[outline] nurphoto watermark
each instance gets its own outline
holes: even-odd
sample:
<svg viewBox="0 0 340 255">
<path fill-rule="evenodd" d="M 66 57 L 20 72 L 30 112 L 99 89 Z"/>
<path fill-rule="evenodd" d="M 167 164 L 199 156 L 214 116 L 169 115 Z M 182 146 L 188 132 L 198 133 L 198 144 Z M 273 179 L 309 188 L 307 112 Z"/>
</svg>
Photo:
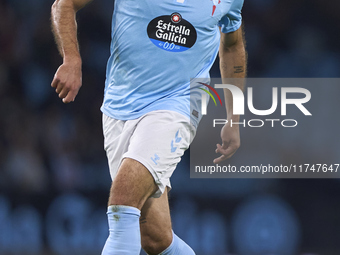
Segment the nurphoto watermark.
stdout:
<svg viewBox="0 0 340 255">
<path fill-rule="evenodd" d="M 190 149 L 190 172 L 192 178 L 340 178 L 339 160 L 340 144 L 337 139 L 337 131 L 340 121 L 338 114 L 340 107 L 338 96 L 340 92 L 340 79 L 316 79 L 290 78 L 286 79 L 270 78 L 249 78 L 245 79 L 228 79 L 228 83 L 219 79 L 204 80 L 196 79 L 191 82 L 191 106 L 192 118 L 200 120 L 196 135 Z M 218 157 L 215 152 L 217 144 L 221 144 L 221 129 L 226 126 L 239 128 L 240 133 L 241 145 L 237 152 L 229 159 L 218 164 L 213 164 L 213 159 Z M 225 102 L 226 93 L 232 102 Z M 228 112 L 231 117 L 227 115 L 227 107 L 233 107 Z M 245 84 L 242 90 L 240 84 Z"/>
</svg>

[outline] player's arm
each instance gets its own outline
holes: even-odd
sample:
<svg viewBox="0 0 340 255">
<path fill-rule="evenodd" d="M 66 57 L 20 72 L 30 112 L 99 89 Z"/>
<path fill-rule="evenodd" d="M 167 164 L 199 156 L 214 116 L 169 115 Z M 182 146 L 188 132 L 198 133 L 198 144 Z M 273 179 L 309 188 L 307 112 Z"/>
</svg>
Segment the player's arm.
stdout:
<svg viewBox="0 0 340 255">
<path fill-rule="evenodd" d="M 56 92 L 63 101 L 64 103 L 68 103 L 74 100 L 82 84 L 82 76 L 81 67 L 82 63 L 79 51 L 77 36 L 76 12 L 90 2 L 92 0 L 56 0 L 52 6 L 51 11 L 52 30 L 55 38 L 58 49 L 63 59 L 63 64 L 58 69 L 52 82 L 51 86 L 56 89 Z"/>
<path fill-rule="evenodd" d="M 228 78 L 245 78 L 247 69 L 246 62 L 246 54 L 244 40 L 243 30 L 241 26 L 237 31 L 229 33 L 221 33 L 221 38 L 219 51 L 220 65 L 220 70 L 223 83 L 229 83 Z M 230 126 L 231 121 L 235 122 L 239 122 L 240 115 L 233 115 L 233 100 L 231 92 L 227 89 L 224 89 L 225 100 L 228 123 L 222 128 L 221 133 L 222 145 L 218 144 L 217 145 L 216 153 L 220 153 L 222 155 L 214 160 L 215 165 L 231 157 L 240 146 L 240 138 L 239 125 Z M 244 86 L 243 79 L 233 79 L 233 84 L 243 90 Z"/>
</svg>

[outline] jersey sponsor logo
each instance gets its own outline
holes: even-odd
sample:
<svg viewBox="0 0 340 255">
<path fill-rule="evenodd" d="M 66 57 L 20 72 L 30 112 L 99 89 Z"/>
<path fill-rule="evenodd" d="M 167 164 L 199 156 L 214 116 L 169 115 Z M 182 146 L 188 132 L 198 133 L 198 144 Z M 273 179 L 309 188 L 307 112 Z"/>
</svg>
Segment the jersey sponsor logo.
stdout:
<svg viewBox="0 0 340 255">
<path fill-rule="evenodd" d="M 167 51 L 174 52 L 180 52 L 185 51 L 191 48 L 195 43 L 197 39 L 197 34 L 196 30 L 192 24 L 186 20 L 178 13 L 173 13 L 170 15 L 166 15 L 157 17 L 150 22 L 147 28 L 147 32 L 150 39 L 153 44 L 162 49 Z"/>
<path fill-rule="evenodd" d="M 212 0 L 213 2 L 212 17 L 214 15 L 217 5 L 221 3 L 221 0 Z"/>
</svg>

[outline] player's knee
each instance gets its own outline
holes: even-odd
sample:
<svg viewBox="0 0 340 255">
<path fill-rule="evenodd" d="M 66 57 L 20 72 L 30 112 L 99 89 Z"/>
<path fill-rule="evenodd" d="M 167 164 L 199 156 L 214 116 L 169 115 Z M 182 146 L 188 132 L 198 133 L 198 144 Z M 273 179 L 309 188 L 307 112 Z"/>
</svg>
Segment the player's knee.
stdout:
<svg viewBox="0 0 340 255">
<path fill-rule="evenodd" d="M 111 190 L 110 194 L 109 205 L 126 205 L 134 207 L 141 209 L 144 203 L 148 197 L 155 193 L 158 188 L 154 181 L 153 177 L 150 173 L 142 164 L 137 161 L 132 159 L 126 158 L 123 162 L 112 184 Z"/>
<path fill-rule="evenodd" d="M 143 249 L 147 254 L 152 255 L 157 255 L 159 254 L 169 247 L 172 241 L 172 237 L 170 236 L 166 238 L 162 238 L 162 240 L 156 240 L 149 236 L 147 236 L 143 235 L 141 239 L 141 244 Z"/>
</svg>

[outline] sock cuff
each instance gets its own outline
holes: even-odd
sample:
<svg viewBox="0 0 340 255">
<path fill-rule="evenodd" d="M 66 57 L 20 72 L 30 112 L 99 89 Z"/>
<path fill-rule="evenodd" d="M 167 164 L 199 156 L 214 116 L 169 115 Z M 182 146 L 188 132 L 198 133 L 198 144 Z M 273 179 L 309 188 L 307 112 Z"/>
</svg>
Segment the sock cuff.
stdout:
<svg viewBox="0 0 340 255">
<path fill-rule="evenodd" d="M 173 239 L 171 245 L 166 249 L 162 252 L 159 254 L 168 255 L 174 254 L 179 255 L 195 255 L 195 253 L 189 245 L 187 244 L 181 239 L 172 231 L 173 235 Z"/>
<path fill-rule="evenodd" d="M 173 248 L 175 241 L 176 238 L 178 238 L 172 229 L 172 232 L 173 238 L 171 243 L 169 247 L 167 248 L 162 252 L 159 254 L 166 254 L 170 252 Z"/>
<path fill-rule="evenodd" d="M 112 205 L 108 207 L 107 214 L 118 213 L 130 214 L 139 216 L 141 215 L 141 211 L 137 208 L 129 206 L 121 205 Z"/>
</svg>

